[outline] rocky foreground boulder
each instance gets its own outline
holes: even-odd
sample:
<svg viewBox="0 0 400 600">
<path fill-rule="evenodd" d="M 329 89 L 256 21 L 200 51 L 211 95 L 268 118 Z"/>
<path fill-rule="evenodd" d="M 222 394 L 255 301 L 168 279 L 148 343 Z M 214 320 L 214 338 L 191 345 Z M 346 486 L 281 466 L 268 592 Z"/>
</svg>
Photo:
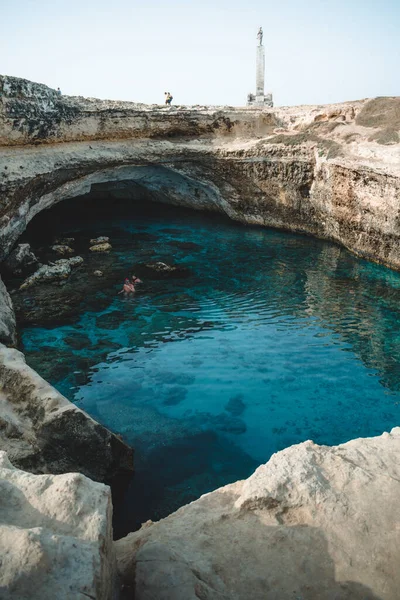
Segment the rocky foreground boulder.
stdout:
<svg viewBox="0 0 400 600">
<path fill-rule="evenodd" d="M 118 568 L 134 600 L 345 600 L 394 600 L 399 598 L 400 580 L 399 562 L 400 556 L 399 511 L 400 485 L 400 427 L 379 437 L 354 440 L 336 447 L 317 446 L 311 440 L 289 448 L 274 455 L 267 464 L 260 466 L 250 478 L 225 487 L 206 495 L 159 522 L 145 524 L 142 529 L 116 542 Z"/>
<path fill-rule="evenodd" d="M 2 600 L 68 600 L 89 598 L 99 600 L 110 600 L 115 597 L 115 559 L 112 541 L 112 510 L 110 489 L 105 485 L 93 482 L 78 473 L 59 475 L 33 475 L 14 468 L 8 459 L 6 453 L 0 451 L 0 596 Z"/>
</svg>

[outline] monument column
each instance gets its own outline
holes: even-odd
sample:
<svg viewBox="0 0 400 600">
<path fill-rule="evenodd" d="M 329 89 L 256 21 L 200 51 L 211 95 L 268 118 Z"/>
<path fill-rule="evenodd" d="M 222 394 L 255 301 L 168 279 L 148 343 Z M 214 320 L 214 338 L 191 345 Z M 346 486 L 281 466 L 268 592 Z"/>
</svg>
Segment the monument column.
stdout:
<svg viewBox="0 0 400 600">
<path fill-rule="evenodd" d="M 256 49 L 257 53 L 256 54 L 256 101 L 264 101 L 264 88 L 265 66 L 265 47 L 262 45 L 258 45 Z"/>
<path fill-rule="evenodd" d="M 263 45 L 263 32 L 262 27 L 260 27 L 257 36 L 258 44 L 256 50 L 256 94 L 248 93 L 247 106 L 263 106 L 272 107 L 273 105 L 272 93 L 265 94 L 265 49 Z"/>
</svg>

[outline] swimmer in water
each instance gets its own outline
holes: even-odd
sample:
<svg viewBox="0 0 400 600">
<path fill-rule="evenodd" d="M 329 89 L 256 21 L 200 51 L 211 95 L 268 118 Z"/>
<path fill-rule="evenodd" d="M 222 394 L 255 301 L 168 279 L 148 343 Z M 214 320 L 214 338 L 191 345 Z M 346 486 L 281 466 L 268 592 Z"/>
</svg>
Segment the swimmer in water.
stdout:
<svg viewBox="0 0 400 600">
<path fill-rule="evenodd" d="M 124 282 L 122 290 L 119 292 L 117 293 L 119 294 L 124 293 L 126 296 L 126 294 L 130 294 L 135 292 L 135 288 L 128 278 L 126 278 Z"/>
<path fill-rule="evenodd" d="M 131 282 L 133 286 L 137 284 L 142 283 L 142 280 L 141 280 L 134 275 L 132 275 L 132 282 Z"/>
</svg>

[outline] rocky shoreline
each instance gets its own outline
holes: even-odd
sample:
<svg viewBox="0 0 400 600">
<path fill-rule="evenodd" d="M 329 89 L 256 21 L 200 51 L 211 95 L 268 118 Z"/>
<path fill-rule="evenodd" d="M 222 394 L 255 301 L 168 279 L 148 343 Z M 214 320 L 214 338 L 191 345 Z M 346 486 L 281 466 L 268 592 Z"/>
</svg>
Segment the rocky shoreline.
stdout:
<svg viewBox="0 0 400 600">
<path fill-rule="evenodd" d="M 337 242 L 358 255 L 400 270 L 400 191 L 399 98 L 376 99 L 328 106 L 267 109 L 236 109 L 228 107 L 147 107 L 135 104 L 62 97 L 43 85 L 0 75 L 0 260 L 6 260 L 34 215 L 56 203 L 91 192 L 127 199 L 144 190 L 150 200 L 223 213 L 238 221 L 302 232 Z M 355 440 L 337 448 L 317 447 L 310 441 L 277 454 L 245 482 L 238 482 L 205 496 L 155 525 L 147 526 L 116 544 L 118 566 L 126 597 L 188 600 L 192 598 L 239 599 L 252 598 L 365 598 L 388 600 L 396 598 L 398 550 L 397 519 L 399 429 L 377 438 Z M 106 483 L 133 470 L 132 451 L 124 442 L 63 397 L 28 366 L 17 349 L 17 329 L 11 297 L 0 278 L 0 449 L 9 454 L 1 456 L 1 484 L 5 490 L 0 546 L 8 558 L 0 583 L 6 597 L 33 598 L 74 597 L 113 598 L 117 589 L 110 517 L 111 505 L 108 489 L 83 477 Z M 56 244 L 63 253 L 56 275 L 67 279 L 71 272 L 68 244 Z M 81 542 L 79 563 L 92 565 L 90 572 L 75 571 L 77 538 Z M 20 571 L 20 552 L 28 557 L 26 571 Z M 52 488 L 52 505 L 42 501 Z M 40 571 L 46 562 L 51 581 Z M 49 270 L 39 266 L 40 276 L 47 277 Z M 27 499 L 18 506 L 22 494 Z"/>
<path fill-rule="evenodd" d="M 2 494 L 0 543 L 3 559 L 1 579 L 2 599 L 30 600 L 34 598 L 67 600 L 81 596 L 107 600 L 117 597 L 139 600 L 194 600 L 201 598 L 216 600 L 274 599 L 341 600 L 395 600 L 399 586 L 398 561 L 399 552 L 398 519 L 400 428 L 379 437 L 355 440 L 336 447 L 318 446 L 308 441 L 275 454 L 268 463 L 259 467 L 251 477 L 205 495 L 157 523 L 146 522 L 140 530 L 112 544 L 110 489 L 77 473 L 61 475 L 33 475 L 13 468 L 4 452 L 0 452 L 0 489 Z"/>
<path fill-rule="evenodd" d="M 0 345 L 0 379 L 1 383 L 0 450 L 7 451 L 10 459 L 15 466 L 26 469 L 33 473 L 66 473 L 72 471 L 80 472 L 97 481 L 110 483 L 113 479 L 133 472 L 133 452 L 122 440 L 97 423 L 86 414 L 60 394 L 25 363 L 23 354 L 16 350 Z"/>
</svg>

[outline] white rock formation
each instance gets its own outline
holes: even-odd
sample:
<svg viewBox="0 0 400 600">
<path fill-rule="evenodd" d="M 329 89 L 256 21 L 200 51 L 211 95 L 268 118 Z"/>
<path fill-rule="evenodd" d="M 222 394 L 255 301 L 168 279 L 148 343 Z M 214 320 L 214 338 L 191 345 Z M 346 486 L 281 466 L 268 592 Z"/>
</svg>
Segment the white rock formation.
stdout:
<svg viewBox="0 0 400 600">
<path fill-rule="evenodd" d="M 41 282 L 46 282 L 61 281 L 67 279 L 71 273 L 72 268 L 76 267 L 83 263 L 83 258 L 79 256 L 76 256 L 69 259 L 62 259 L 55 261 L 55 263 L 51 265 L 44 265 L 41 267 L 32 275 L 25 280 L 20 287 L 20 289 L 25 289 Z"/>
<path fill-rule="evenodd" d="M 71 600 L 89 598 L 100 600 L 112 600 L 115 590 L 115 559 L 112 541 L 112 511 L 110 490 L 106 485 L 95 483 L 76 472 L 62 475 L 34 475 L 15 469 L 9 461 L 5 452 L 0 452 L 0 596 L 2 600 Z"/>
<path fill-rule="evenodd" d="M 106 252 L 110 251 L 112 248 L 111 244 L 107 242 L 102 242 L 104 243 L 99 243 L 92 246 L 88 249 L 92 252 L 98 252 L 96 253 Z"/>
<path fill-rule="evenodd" d="M 318 446 L 309 441 L 289 448 L 274 455 L 267 464 L 260 466 L 248 480 L 232 484 L 204 496 L 158 523 L 150 523 L 116 543 L 118 567 L 126 586 L 131 588 L 136 600 L 279 600 L 395 600 L 399 598 L 400 580 L 400 530 L 399 509 L 400 487 L 400 427 L 379 437 L 354 440 L 336 447 Z"/>
</svg>

